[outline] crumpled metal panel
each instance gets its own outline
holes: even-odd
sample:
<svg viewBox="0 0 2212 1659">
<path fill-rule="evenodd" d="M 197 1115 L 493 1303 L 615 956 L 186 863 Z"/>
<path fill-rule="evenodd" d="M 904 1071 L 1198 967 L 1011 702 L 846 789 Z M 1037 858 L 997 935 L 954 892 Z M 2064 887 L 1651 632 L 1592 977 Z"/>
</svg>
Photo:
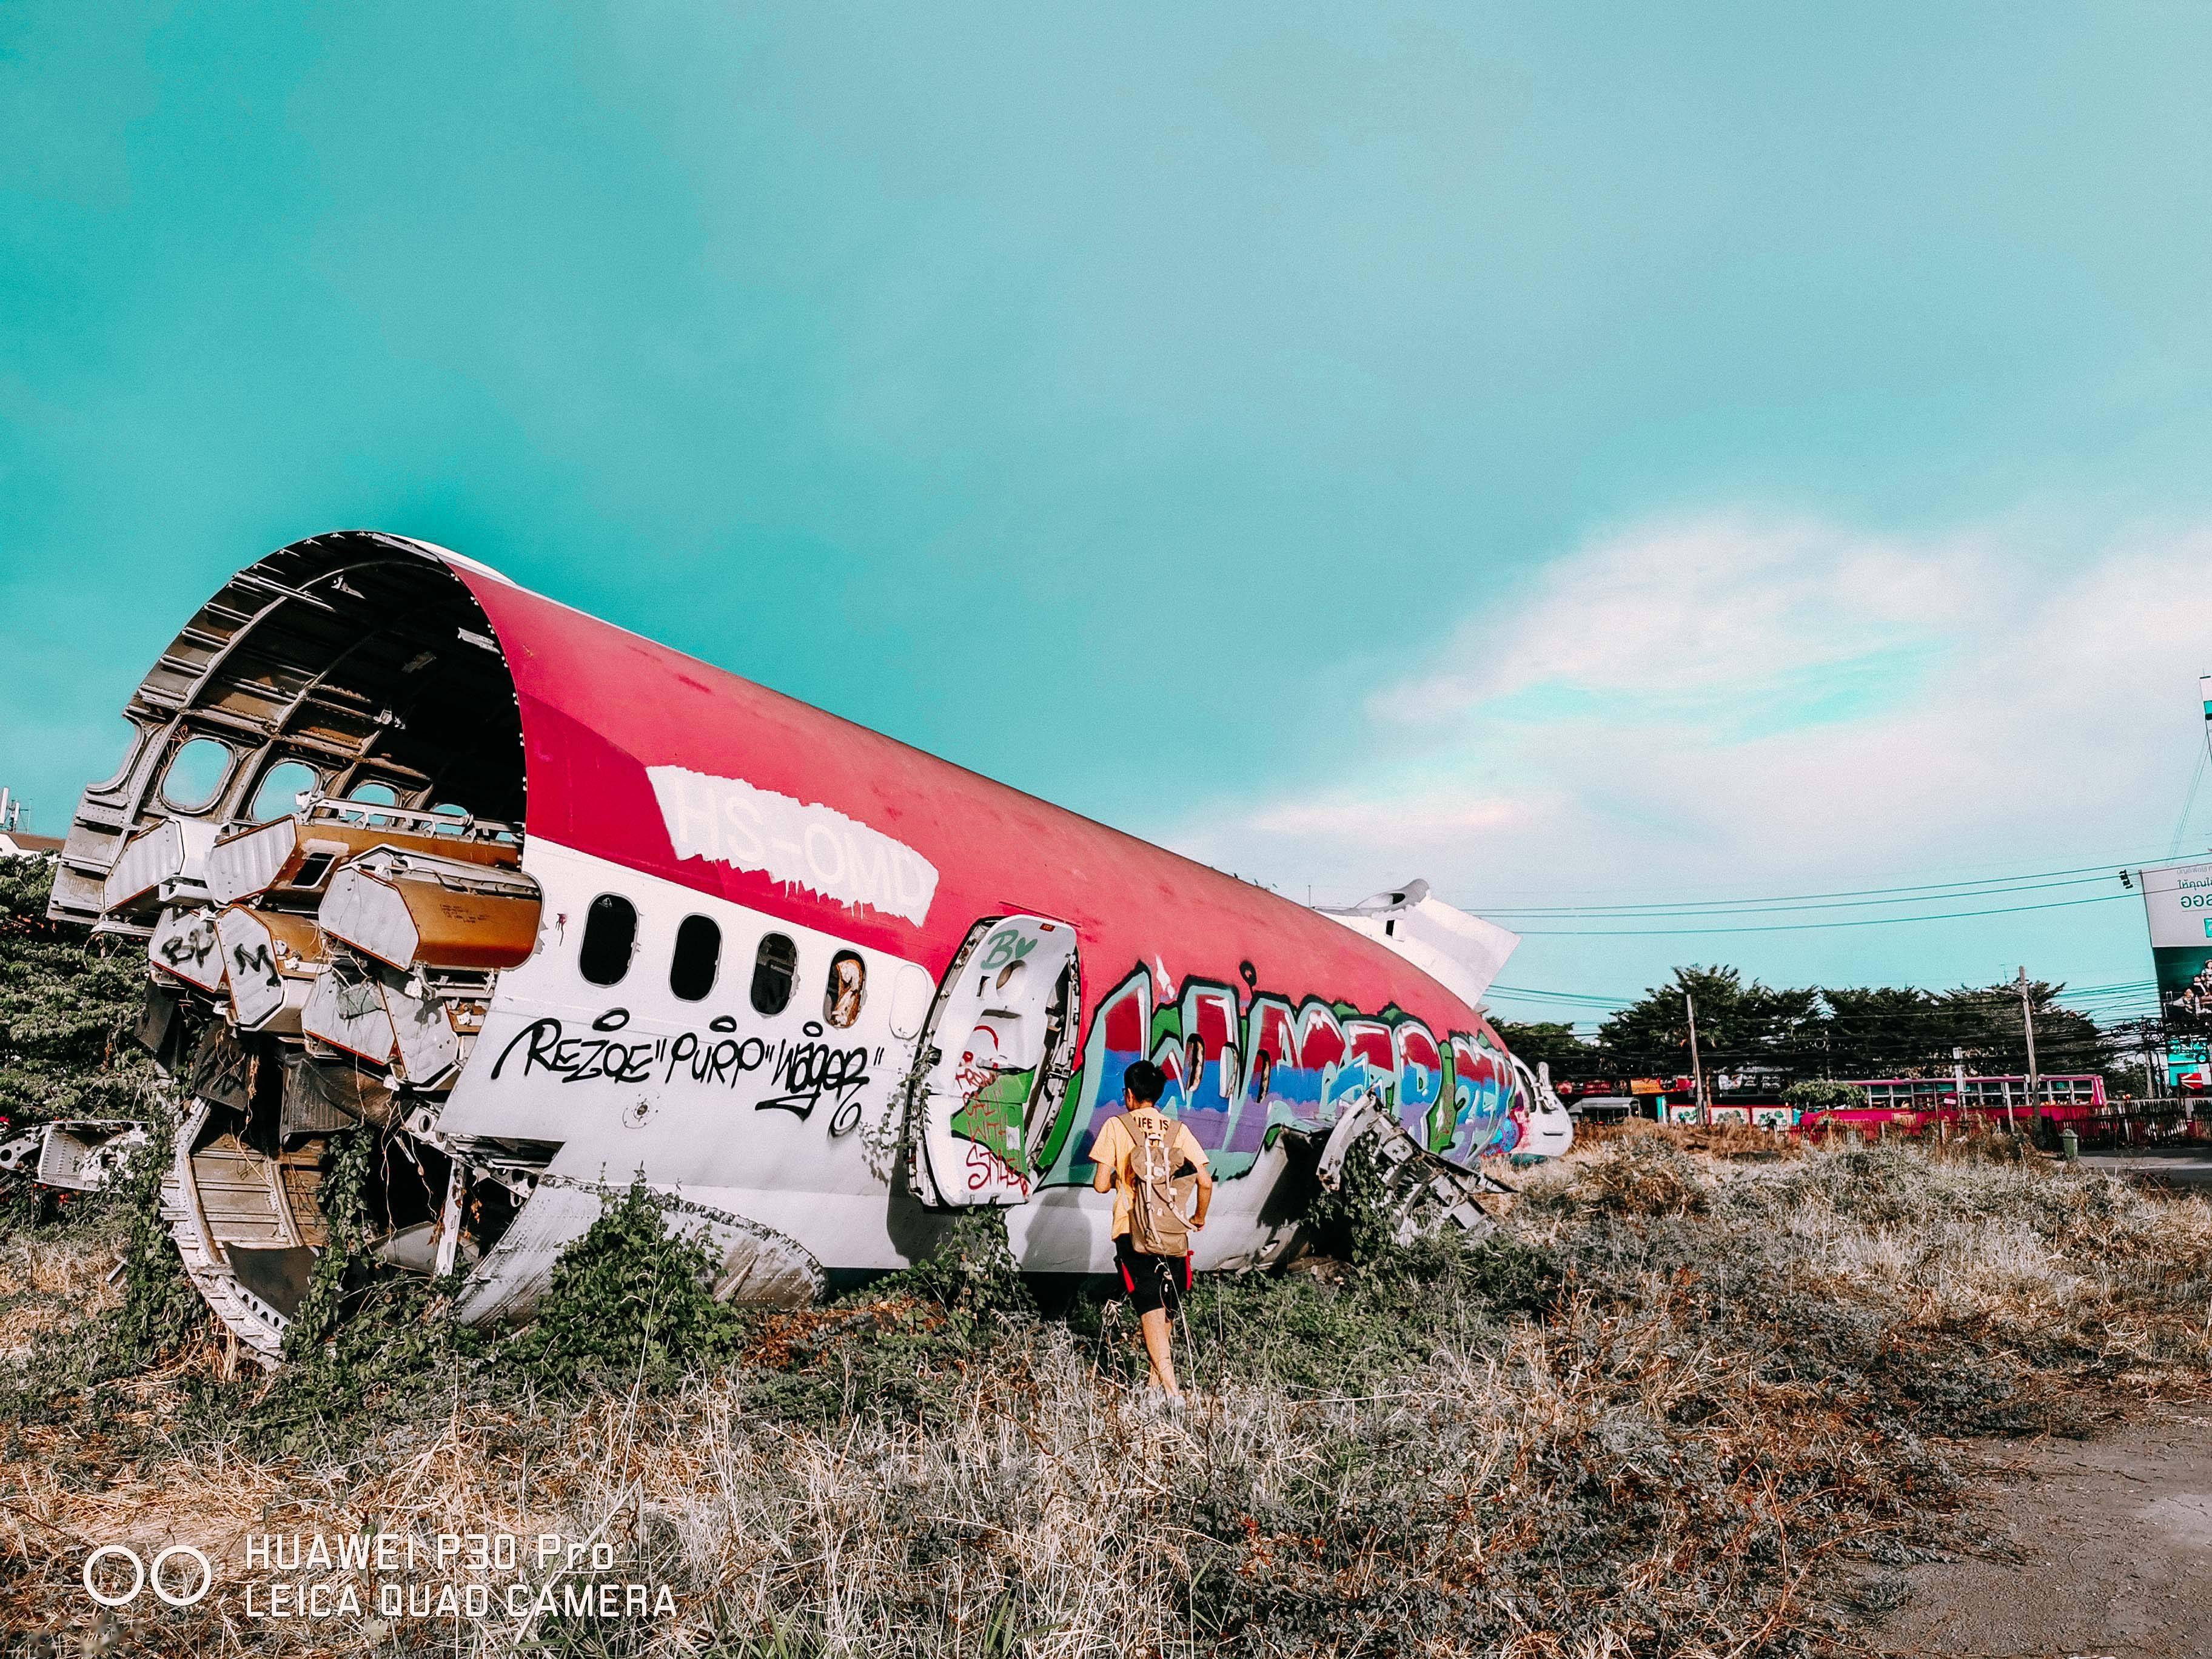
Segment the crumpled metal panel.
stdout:
<svg viewBox="0 0 2212 1659">
<path fill-rule="evenodd" d="M 162 897 L 162 890 L 172 882 L 200 890 L 205 858 L 216 842 L 216 825 L 173 817 L 163 819 L 127 843 L 107 876 L 102 890 L 102 908 L 106 911 L 127 910 Z"/>
<path fill-rule="evenodd" d="M 204 908 L 171 908 L 164 911 L 149 941 L 148 954 L 151 966 L 205 991 L 216 994 L 222 989 L 228 971 L 214 914 Z"/>
<path fill-rule="evenodd" d="M 215 1024 L 204 1030 L 194 1055 L 189 1085 L 190 1092 L 199 1099 L 242 1110 L 250 1105 L 252 1062 L 246 1048 L 227 1024 Z"/>
<path fill-rule="evenodd" d="M 287 1057 L 284 1066 L 278 1128 L 280 1138 L 288 1140 L 295 1136 L 331 1133 L 351 1126 L 369 1115 L 363 1097 L 373 1093 L 380 1102 L 388 1101 L 389 1091 L 368 1073 L 345 1063 L 319 1062 L 301 1054 Z"/>
<path fill-rule="evenodd" d="M 316 981 L 301 1012 L 301 1024 L 303 1034 L 380 1067 L 392 1061 L 396 1037 L 377 980 L 349 963 L 337 963 Z"/>
<path fill-rule="evenodd" d="M 40 1184 L 68 1191 L 88 1192 L 101 1190 L 119 1177 L 131 1155 L 148 1142 L 149 1127 L 126 1120 L 68 1120 L 52 1121 L 44 1126 L 35 1180 Z"/>
<path fill-rule="evenodd" d="M 540 914 L 540 902 L 515 878 L 493 878 L 431 860 L 374 854 L 349 864 L 332 877 L 317 918 L 326 933 L 391 967 L 403 970 L 416 965 L 451 969 L 485 970 L 512 967 L 527 959 L 535 947 Z"/>
</svg>

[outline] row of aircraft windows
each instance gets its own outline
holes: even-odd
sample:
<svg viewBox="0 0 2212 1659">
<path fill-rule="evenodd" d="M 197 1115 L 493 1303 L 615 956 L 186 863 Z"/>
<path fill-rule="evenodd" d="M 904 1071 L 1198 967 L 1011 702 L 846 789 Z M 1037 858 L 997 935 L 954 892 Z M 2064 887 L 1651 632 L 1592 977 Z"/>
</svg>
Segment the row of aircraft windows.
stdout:
<svg viewBox="0 0 2212 1659">
<path fill-rule="evenodd" d="M 182 743 L 172 755 L 161 774 L 161 793 L 163 803 L 179 811 L 196 814 L 211 807 L 223 793 L 238 756 L 229 745 L 209 737 L 197 735 Z M 248 818 L 262 823 L 295 811 L 301 796 L 322 793 L 330 781 L 315 768 L 296 759 L 279 759 L 263 771 L 247 808 Z M 348 790 L 344 799 L 368 805 L 398 805 L 401 797 L 391 783 L 374 779 L 358 780 Z M 449 802 L 430 807 L 434 813 L 457 817 L 466 816 L 465 809 Z M 124 771 L 127 775 L 131 756 L 127 754 Z M 138 738 L 134 734 L 132 755 Z"/>
<path fill-rule="evenodd" d="M 579 955 L 579 969 L 586 981 L 606 988 L 619 983 L 629 971 L 636 942 L 637 914 L 632 902 L 618 895 L 603 893 L 589 906 Z M 678 929 L 670 963 L 669 981 L 672 994 L 685 1001 L 703 1001 L 717 981 L 721 948 L 721 930 L 712 919 L 696 914 L 686 917 Z M 771 931 L 762 939 L 755 953 L 749 999 L 755 1011 L 766 1018 L 781 1014 L 789 1004 L 799 970 L 798 948 L 790 937 Z M 857 951 L 836 951 L 830 964 L 823 993 L 823 1018 L 832 1027 L 848 1028 L 857 1022 L 866 994 L 866 964 Z"/>
</svg>

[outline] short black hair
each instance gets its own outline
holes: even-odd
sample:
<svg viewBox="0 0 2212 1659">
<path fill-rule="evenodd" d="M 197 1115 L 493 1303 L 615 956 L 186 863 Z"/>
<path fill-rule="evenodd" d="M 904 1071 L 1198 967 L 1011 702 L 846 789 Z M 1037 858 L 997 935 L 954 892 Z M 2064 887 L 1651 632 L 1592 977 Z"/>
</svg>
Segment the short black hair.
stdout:
<svg viewBox="0 0 2212 1659">
<path fill-rule="evenodd" d="M 1164 1076 L 1160 1068 L 1148 1060 L 1140 1060 L 1131 1064 L 1124 1073 L 1123 1084 L 1125 1091 L 1140 1103 L 1156 1103 L 1164 1091 Z"/>
</svg>

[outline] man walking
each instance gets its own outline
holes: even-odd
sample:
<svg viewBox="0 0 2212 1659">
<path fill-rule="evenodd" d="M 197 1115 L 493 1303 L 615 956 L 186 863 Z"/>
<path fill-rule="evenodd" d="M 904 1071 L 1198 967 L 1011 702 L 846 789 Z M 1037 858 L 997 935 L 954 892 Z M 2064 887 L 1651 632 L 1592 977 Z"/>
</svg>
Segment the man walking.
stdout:
<svg viewBox="0 0 2212 1659">
<path fill-rule="evenodd" d="M 1158 1066 L 1139 1060 L 1123 1074 L 1125 1114 L 1109 1119 L 1099 1129 L 1091 1151 L 1094 1189 L 1114 1196 L 1111 1230 L 1119 1274 L 1139 1313 L 1141 1338 L 1149 1360 L 1151 1385 L 1178 1403 L 1182 1398 L 1176 1376 L 1170 1340 L 1170 1318 L 1191 1280 L 1190 1236 L 1204 1226 L 1213 1186 L 1205 1152 L 1186 1127 L 1158 1109 L 1165 1079 Z M 1196 1206 L 1187 1218 L 1182 1212 L 1194 1185 Z"/>
</svg>

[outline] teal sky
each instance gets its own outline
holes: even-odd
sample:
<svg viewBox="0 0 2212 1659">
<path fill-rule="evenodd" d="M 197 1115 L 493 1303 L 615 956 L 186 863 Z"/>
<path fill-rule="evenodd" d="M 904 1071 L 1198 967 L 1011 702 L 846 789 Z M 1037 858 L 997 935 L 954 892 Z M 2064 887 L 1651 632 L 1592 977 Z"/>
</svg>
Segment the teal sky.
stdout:
<svg viewBox="0 0 2212 1659">
<path fill-rule="evenodd" d="M 114 754 L 129 688 L 228 571 L 301 534 L 370 525 L 450 544 L 560 598 L 994 775 L 1296 890 L 1376 887 L 1425 869 L 1471 905 L 1826 890 L 2165 852 L 2189 784 L 2212 432 L 2212 11 L 2199 5 L 1609 8 L 116 6 L 17 0 L 0 28 L 0 772 L 49 831 Z M 2022 952 L 2054 978 L 2145 977 L 2140 919 L 2109 906 L 1986 923 L 1620 945 L 1532 938 L 1509 980 L 1630 992 L 1670 961 L 1726 956 L 1774 977 L 1986 978 Z M 1958 817 L 1869 808 L 1880 774 L 1841 769 L 1813 829 L 1723 797 L 1781 743 L 1793 757 L 1911 751 L 1982 805 Z M 1688 648 L 1616 604 L 1631 568 L 1701 575 L 1692 631 L 1739 607 L 1742 631 Z M 2088 688 L 2014 731 L 1976 689 L 1982 668 L 2045 680 L 2054 647 Z M 1802 588 L 1850 548 L 1887 548 L 1909 604 Z M 2078 787 L 2065 811 L 1991 811 L 2058 776 Z M 1711 766 L 1674 789 L 1638 765 L 1694 750 Z"/>
</svg>

